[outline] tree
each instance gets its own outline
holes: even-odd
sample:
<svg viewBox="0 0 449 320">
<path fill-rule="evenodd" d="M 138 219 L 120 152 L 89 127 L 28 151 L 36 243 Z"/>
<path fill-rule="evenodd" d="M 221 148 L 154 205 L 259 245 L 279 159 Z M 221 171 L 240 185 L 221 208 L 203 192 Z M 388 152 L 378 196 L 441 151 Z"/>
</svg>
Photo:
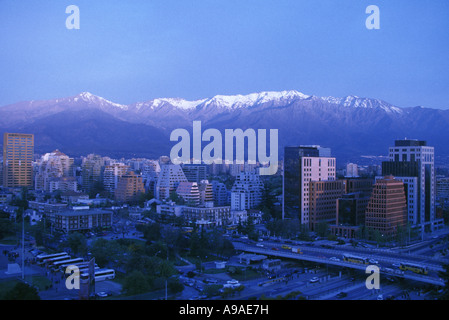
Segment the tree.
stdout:
<svg viewBox="0 0 449 320">
<path fill-rule="evenodd" d="M 70 248 L 75 254 L 79 254 L 84 256 L 87 252 L 87 241 L 84 235 L 77 232 L 73 232 L 75 233 L 72 233 L 68 236 L 67 241 L 68 245 Z"/>
<path fill-rule="evenodd" d="M 13 222 L 9 220 L 8 214 L 2 211 L 0 211 L 0 240 L 4 238 L 9 235 L 14 234 L 14 226 Z"/>
<path fill-rule="evenodd" d="M 27 284 L 22 282 L 18 282 L 14 287 L 5 294 L 3 299 L 6 300 L 40 300 L 40 298 L 36 288 L 32 287 L 31 286 Z"/>
<path fill-rule="evenodd" d="M 126 294 L 131 295 L 139 294 L 147 292 L 151 290 L 151 286 L 147 278 L 141 271 L 135 270 L 125 277 L 123 285 L 123 289 Z"/>
</svg>

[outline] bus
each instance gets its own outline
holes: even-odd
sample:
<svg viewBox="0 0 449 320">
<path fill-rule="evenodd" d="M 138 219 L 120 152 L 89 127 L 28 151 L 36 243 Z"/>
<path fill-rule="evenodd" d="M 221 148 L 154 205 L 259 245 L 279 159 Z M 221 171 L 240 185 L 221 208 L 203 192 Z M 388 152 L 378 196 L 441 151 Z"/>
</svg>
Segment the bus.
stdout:
<svg viewBox="0 0 449 320">
<path fill-rule="evenodd" d="M 75 265 L 73 264 L 84 262 L 84 259 L 82 258 L 72 258 L 74 259 L 70 259 L 58 261 L 53 263 L 51 267 L 54 271 L 55 271 L 59 270 L 62 265 Z"/>
<path fill-rule="evenodd" d="M 36 261 L 38 265 L 44 264 L 44 260 L 54 258 L 65 256 L 69 255 L 65 252 L 59 252 L 61 253 L 51 254 L 41 254 L 36 256 Z"/>
<path fill-rule="evenodd" d="M 362 264 L 369 264 L 369 259 L 365 257 L 353 256 L 355 255 L 347 254 L 343 254 L 343 260 L 347 262 L 357 263 Z"/>
<path fill-rule="evenodd" d="M 89 266 L 88 264 L 86 265 L 83 263 L 84 264 L 76 265 L 78 267 L 79 271 L 80 274 L 84 274 L 88 275 L 89 270 Z M 67 265 L 63 270 L 61 265 L 61 271 L 64 275 L 66 278 L 72 274 L 72 271 L 70 271 L 66 273 L 66 268 L 71 265 Z M 94 270 L 97 271 L 100 269 L 98 265 L 96 263 L 94 266 Z"/>
<path fill-rule="evenodd" d="M 71 265 L 75 265 L 76 266 L 80 269 L 85 267 L 88 268 L 89 264 L 89 262 L 85 261 L 80 261 L 82 262 L 69 263 L 65 263 L 59 266 L 59 270 L 64 273 L 65 273 L 66 268 Z M 97 266 L 97 264 L 94 265 Z"/>
<path fill-rule="evenodd" d="M 60 261 L 69 260 L 71 257 L 68 255 L 64 256 L 58 257 L 53 258 L 45 259 L 43 263 L 46 267 L 50 267 L 55 263 Z"/>
<path fill-rule="evenodd" d="M 113 269 L 98 269 L 96 270 L 95 271 L 95 280 L 96 282 L 101 281 L 114 279 L 115 277 L 115 270 Z M 84 278 L 88 277 L 88 270 L 85 271 L 87 272 L 82 272 L 81 275 L 82 278 Z"/>
<path fill-rule="evenodd" d="M 399 269 L 403 271 L 407 271 L 408 270 L 418 274 L 428 274 L 428 270 L 427 267 L 422 266 L 409 263 L 400 263 Z"/>
</svg>

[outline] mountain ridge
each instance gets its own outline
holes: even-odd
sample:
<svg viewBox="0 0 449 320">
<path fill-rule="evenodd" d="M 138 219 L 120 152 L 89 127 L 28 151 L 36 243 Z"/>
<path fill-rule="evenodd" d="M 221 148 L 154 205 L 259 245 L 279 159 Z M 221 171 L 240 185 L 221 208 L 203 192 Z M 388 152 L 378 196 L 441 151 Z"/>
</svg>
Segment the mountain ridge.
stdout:
<svg viewBox="0 0 449 320">
<path fill-rule="evenodd" d="M 31 133 L 36 132 L 36 151 L 44 153 L 49 149 L 57 147 L 67 153 L 78 155 L 97 149 L 102 152 L 125 156 L 132 154 L 153 155 L 167 155 L 175 142 L 170 142 L 170 132 L 177 128 L 184 128 L 191 132 L 193 120 L 202 121 L 203 128 L 230 129 L 279 129 L 279 151 L 282 156 L 284 145 L 316 144 L 330 147 L 334 155 L 343 159 L 365 155 L 384 155 L 388 153 L 388 147 L 394 144 L 394 140 L 406 137 L 427 140 L 429 145 L 435 146 L 437 154 L 449 155 L 449 149 L 445 137 L 449 137 L 449 111 L 422 107 L 401 108 L 379 99 L 350 96 L 339 98 L 307 95 L 295 90 L 280 91 L 265 91 L 244 95 L 217 95 L 213 97 L 191 101 L 180 98 L 161 98 L 125 105 L 85 92 L 70 97 L 36 101 L 24 101 L 0 107 L 0 131 L 10 131 L 27 130 Z M 138 135 L 148 135 L 144 140 Z M 58 128 L 61 132 L 54 131 L 52 127 Z"/>
</svg>

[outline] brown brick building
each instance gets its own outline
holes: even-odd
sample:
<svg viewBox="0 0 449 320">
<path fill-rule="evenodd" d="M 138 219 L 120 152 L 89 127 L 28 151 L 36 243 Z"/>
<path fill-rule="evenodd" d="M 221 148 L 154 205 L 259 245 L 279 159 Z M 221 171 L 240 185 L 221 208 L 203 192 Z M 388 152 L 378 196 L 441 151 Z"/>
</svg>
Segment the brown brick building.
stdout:
<svg viewBox="0 0 449 320">
<path fill-rule="evenodd" d="M 384 179 L 377 180 L 373 188 L 372 194 L 366 210 L 365 224 L 367 228 L 379 231 L 384 236 L 395 236 L 399 227 L 405 227 L 407 222 L 407 206 L 404 185 L 402 181 L 394 179 L 394 176 L 385 176 Z"/>
<path fill-rule="evenodd" d="M 334 181 L 309 181 L 309 188 L 310 195 L 309 202 L 309 227 L 311 231 L 314 231 L 317 224 L 321 222 L 327 222 L 330 224 L 335 224 L 337 212 L 337 199 L 341 198 L 345 192 L 345 180 L 338 180 Z"/>
<path fill-rule="evenodd" d="M 132 201 L 136 200 L 140 193 L 145 193 L 144 185 L 141 176 L 137 176 L 134 172 L 129 172 L 124 175 L 119 179 L 115 193 L 115 199 L 118 201 L 125 202 Z"/>
</svg>

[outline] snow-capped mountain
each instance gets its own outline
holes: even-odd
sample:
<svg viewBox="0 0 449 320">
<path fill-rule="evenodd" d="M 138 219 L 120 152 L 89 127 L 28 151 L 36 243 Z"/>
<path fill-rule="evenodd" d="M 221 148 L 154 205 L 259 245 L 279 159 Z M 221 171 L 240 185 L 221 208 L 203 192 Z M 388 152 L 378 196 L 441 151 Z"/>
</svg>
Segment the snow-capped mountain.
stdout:
<svg viewBox="0 0 449 320">
<path fill-rule="evenodd" d="M 267 91 L 243 95 L 222 95 L 190 101 L 182 98 L 159 98 L 127 105 L 119 104 L 85 91 L 75 96 L 42 101 L 25 101 L 0 108 L 0 129 L 4 131 L 27 132 L 35 133 L 36 152 L 45 153 L 57 148 L 67 154 L 79 155 L 91 152 L 126 156 L 131 155 L 155 155 L 168 154 L 173 144 L 169 139 L 170 132 L 178 127 L 191 130 L 194 119 L 202 121 L 203 128 L 233 129 L 279 129 L 280 155 L 284 145 L 317 144 L 330 147 L 334 155 L 338 157 L 357 155 L 385 155 L 395 139 L 401 139 L 405 137 L 427 140 L 429 144 L 436 147 L 437 153 L 449 155 L 449 147 L 446 140 L 449 135 L 449 110 L 442 110 L 418 107 L 412 108 L 400 108 L 382 100 L 350 96 L 339 98 L 308 95 L 295 90 L 285 91 Z"/>
</svg>

